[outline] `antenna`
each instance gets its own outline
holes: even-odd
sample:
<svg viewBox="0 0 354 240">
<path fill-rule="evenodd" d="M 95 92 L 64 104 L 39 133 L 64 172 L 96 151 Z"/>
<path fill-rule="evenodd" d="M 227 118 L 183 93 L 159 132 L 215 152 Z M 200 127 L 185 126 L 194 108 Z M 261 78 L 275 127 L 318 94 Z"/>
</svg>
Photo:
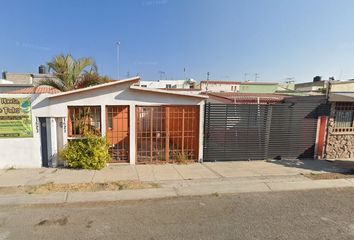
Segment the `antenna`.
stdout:
<svg viewBox="0 0 354 240">
<path fill-rule="evenodd" d="M 117 80 L 119 80 L 120 76 L 120 46 L 121 44 L 119 40 L 118 42 L 116 42 L 117 59 Z"/>
<path fill-rule="evenodd" d="M 260 77 L 258 73 L 255 73 L 255 82 L 257 82 L 257 81 Z"/>
<path fill-rule="evenodd" d="M 341 68 L 339 78 L 340 82 L 342 80 L 343 70 Z"/>
<path fill-rule="evenodd" d="M 294 81 L 295 77 L 287 77 L 286 80 L 287 83 L 296 82 Z"/>
<path fill-rule="evenodd" d="M 162 76 L 164 75 L 165 77 L 166 73 L 165 72 L 160 70 L 159 72 L 158 70 L 158 72 L 160 76 L 160 78 L 158 79 L 162 80 Z"/>
</svg>

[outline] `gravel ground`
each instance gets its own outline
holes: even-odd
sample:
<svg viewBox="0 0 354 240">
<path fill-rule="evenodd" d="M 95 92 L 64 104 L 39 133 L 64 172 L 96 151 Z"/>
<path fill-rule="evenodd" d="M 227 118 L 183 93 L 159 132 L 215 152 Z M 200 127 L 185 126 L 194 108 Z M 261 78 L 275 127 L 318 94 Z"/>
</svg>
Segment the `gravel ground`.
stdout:
<svg viewBox="0 0 354 240">
<path fill-rule="evenodd" d="M 62 205 L 4 207 L 0 209 L 0 239 L 143 239 L 266 239 L 297 239 L 332 239 L 354 239 L 354 188 L 344 189 L 262 193 L 249 193 L 245 194 L 179 198 L 158 200 Z"/>
<path fill-rule="evenodd" d="M 313 180 L 333 179 L 339 179 L 354 178 L 354 176 L 353 172 L 349 172 L 351 173 L 323 173 L 315 174 L 311 173 L 307 174 L 304 174 L 302 175 Z"/>
</svg>

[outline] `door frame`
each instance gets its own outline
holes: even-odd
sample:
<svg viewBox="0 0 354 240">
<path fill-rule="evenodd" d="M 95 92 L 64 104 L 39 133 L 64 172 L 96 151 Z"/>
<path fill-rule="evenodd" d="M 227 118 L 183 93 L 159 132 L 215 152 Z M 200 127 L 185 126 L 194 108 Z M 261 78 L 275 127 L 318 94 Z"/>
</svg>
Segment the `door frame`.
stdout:
<svg viewBox="0 0 354 240">
<path fill-rule="evenodd" d="M 123 160 L 117 161 L 111 159 L 109 163 L 129 163 L 130 161 L 130 106 L 128 105 L 106 105 L 105 108 L 105 132 L 107 140 L 108 141 L 108 120 L 108 108 L 111 107 L 118 107 L 127 108 L 127 120 L 126 118 L 127 124 L 127 133 L 128 139 L 127 156 L 127 160 Z"/>
<path fill-rule="evenodd" d="M 147 164 L 144 162 L 139 162 L 138 157 L 138 117 L 139 113 L 138 111 L 139 107 L 165 107 L 168 113 L 169 113 L 170 107 L 191 107 L 196 108 L 196 124 L 195 129 L 196 127 L 195 138 L 195 146 L 196 158 L 195 162 L 198 162 L 200 157 L 199 151 L 200 147 L 200 124 L 201 126 L 200 119 L 200 114 L 201 108 L 200 110 L 200 105 L 180 105 L 182 104 L 174 105 L 163 104 L 161 105 L 136 105 L 135 110 L 135 150 L 135 163 L 138 164 Z M 169 138 L 169 133 L 166 133 L 166 144 L 168 144 Z M 148 163 L 150 163 L 154 164 L 155 163 L 160 163 L 159 161 L 157 162 L 152 161 Z M 171 163 L 170 161 L 166 161 L 166 163 Z M 167 132 L 170 130 L 166 130 Z M 170 118 L 165 118 L 168 119 Z M 168 150 L 168 145 L 167 148 Z"/>
<path fill-rule="evenodd" d="M 39 129 L 40 133 L 41 153 L 41 157 L 42 167 L 49 167 L 48 148 L 48 133 L 47 118 L 45 117 L 38 117 L 39 125 L 40 125 Z M 42 124 L 44 124 L 44 127 L 42 127 Z"/>
</svg>

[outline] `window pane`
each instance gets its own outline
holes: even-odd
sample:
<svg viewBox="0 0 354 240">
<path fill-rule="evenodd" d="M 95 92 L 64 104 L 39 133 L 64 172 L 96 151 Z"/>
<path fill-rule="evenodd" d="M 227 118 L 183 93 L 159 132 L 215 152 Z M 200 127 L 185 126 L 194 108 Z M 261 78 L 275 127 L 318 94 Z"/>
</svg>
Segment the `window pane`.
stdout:
<svg viewBox="0 0 354 240">
<path fill-rule="evenodd" d="M 336 111 L 335 120 L 335 127 L 343 128 L 348 127 L 352 127 L 353 123 L 353 112 L 351 111 Z"/>
<path fill-rule="evenodd" d="M 101 111 L 100 107 L 96 106 L 86 106 L 84 107 L 68 107 L 69 117 L 69 122 L 71 123 L 72 127 L 69 132 L 68 135 L 72 137 L 73 136 L 81 136 L 83 135 L 85 131 L 90 131 L 91 133 L 98 134 L 98 136 L 101 132 Z"/>
</svg>

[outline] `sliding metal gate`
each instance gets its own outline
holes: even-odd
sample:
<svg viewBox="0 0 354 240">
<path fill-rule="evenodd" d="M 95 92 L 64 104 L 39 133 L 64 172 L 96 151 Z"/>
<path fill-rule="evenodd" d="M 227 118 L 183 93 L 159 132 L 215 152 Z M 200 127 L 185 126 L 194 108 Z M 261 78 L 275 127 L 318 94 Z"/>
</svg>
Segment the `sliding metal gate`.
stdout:
<svg viewBox="0 0 354 240">
<path fill-rule="evenodd" d="M 204 161 L 218 161 L 251 160 L 274 158 L 312 158 L 314 154 L 314 147 L 316 139 L 317 121 L 318 116 L 328 115 L 329 111 L 329 107 L 326 103 L 326 99 L 322 96 L 316 97 L 298 97 L 290 98 L 281 104 L 271 105 L 250 105 L 218 104 L 208 103 L 205 108 L 204 151 Z"/>
</svg>

